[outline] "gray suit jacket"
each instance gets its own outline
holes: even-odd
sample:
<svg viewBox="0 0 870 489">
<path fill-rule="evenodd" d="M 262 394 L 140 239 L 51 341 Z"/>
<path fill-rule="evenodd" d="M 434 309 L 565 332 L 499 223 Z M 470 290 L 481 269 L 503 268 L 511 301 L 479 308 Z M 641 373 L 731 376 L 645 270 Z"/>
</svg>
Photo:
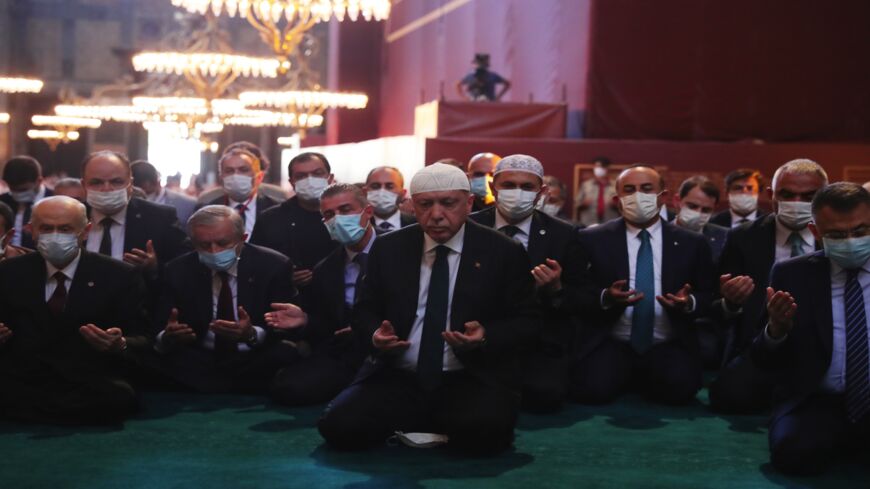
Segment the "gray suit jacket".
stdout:
<svg viewBox="0 0 870 489">
<path fill-rule="evenodd" d="M 181 226 L 187 232 L 187 222 L 189 218 L 193 213 L 197 204 L 196 199 L 187 195 L 167 189 L 166 192 L 166 205 L 175 208 L 178 219 Z"/>
</svg>

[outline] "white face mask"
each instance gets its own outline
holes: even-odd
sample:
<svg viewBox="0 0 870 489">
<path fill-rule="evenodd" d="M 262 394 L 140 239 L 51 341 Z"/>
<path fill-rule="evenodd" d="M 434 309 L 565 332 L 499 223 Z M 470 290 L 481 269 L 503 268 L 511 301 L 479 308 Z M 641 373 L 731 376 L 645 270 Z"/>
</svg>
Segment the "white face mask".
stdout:
<svg viewBox="0 0 870 489">
<path fill-rule="evenodd" d="M 701 232 L 703 228 L 709 221 L 712 215 L 711 213 L 702 213 L 699 211 L 690 209 L 684 205 L 680 211 L 677 218 L 678 224 L 682 227 L 697 232 Z"/>
<path fill-rule="evenodd" d="M 660 207 L 658 204 L 658 194 L 651 194 L 636 192 L 621 199 L 623 214 L 628 222 L 635 224 L 644 224 L 652 220 L 659 212 Z"/>
<path fill-rule="evenodd" d="M 37 249 L 46 261 L 57 267 L 64 265 L 70 262 L 78 251 L 80 246 L 78 236 L 74 234 L 62 233 L 39 234 L 37 245 Z"/>
<path fill-rule="evenodd" d="M 729 196 L 729 205 L 734 212 L 741 215 L 747 215 L 755 211 L 757 208 L 758 195 L 739 193 L 731 193 Z"/>
<path fill-rule="evenodd" d="M 506 217 L 512 220 L 521 220 L 531 215 L 535 208 L 535 199 L 539 196 L 537 192 L 526 191 L 519 189 L 508 189 L 504 190 L 499 190 L 496 203 L 499 211 Z"/>
<path fill-rule="evenodd" d="M 558 216 L 558 215 L 561 210 L 562 206 L 558 204 L 547 203 L 542 206 L 541 209 L 542 212 L 550 216 L 554 217 Z"/>
<path fill-rule="evenodd" d="M 87 193 L 87 203 L 97 211 L 107 216 L 113 215 L 125 208 L 128 202 L 128 188 L 123 188 L 117 190 L 105 192 L 89 190 Z"/>
<path fill-rule="evenodd" d="M 244 202 L 250 197 L 253 190 L 253 178 L 250 176 L 236 174 L 223 177 L 223 187 L 231 199 L 237 202 Z"/>
<path fill-rule="evenodd" d="M 779 201 L 777 204 L 777 219 L 788 228 L 795 230 L 803 229 L 808 223 L 812 221 L 812 204 L 809 202 L 789 202 Z"/>
<path fill-rule="evenodd" d="M 377 214 L 382 215 L 392 215 L 398 207 L 397 200 L 398 202 L 399 195 L 384 189 L 379 189 L 367 192 L 367 200 L 374 208 Z"/>
<path fill-rule="evenodd" d="M 593 169 L 593 173 L 596 178 L 602 178 L 606 176 L 607 174 L 607 169 L 603 167 L 596 167 L 594 168 Z"/>
<path fill-rule="evenodd" d="M 10 190 L 10 195 L 17 203 L 22 204 L 34 203 L 37 193 L 37 189 L 31 189 L 29 190 L 16 192 Z"/>
<path fill-rule="evenodd" d="M 294 185 L 295 192 L 296 192 L 302 200 L 311 201 L 318 201 L 328 185 L 328 181 L 326 178 L 314 177 L 308 177 L 298 181 Z"/>
</svg>

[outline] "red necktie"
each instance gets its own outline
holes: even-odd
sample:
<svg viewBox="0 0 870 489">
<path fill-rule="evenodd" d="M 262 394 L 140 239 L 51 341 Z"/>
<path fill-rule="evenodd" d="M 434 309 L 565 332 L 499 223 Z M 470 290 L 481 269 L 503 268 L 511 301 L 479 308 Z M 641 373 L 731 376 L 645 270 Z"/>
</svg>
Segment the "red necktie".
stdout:
<svg viewBox="0 0 870 489">
<path fill-rule="evenodd" d="M 65 284 L 67 279 L 66 275 L 58 271 L 53 276 L 57 283 L 57 285 L 53 293 L 47 302 L 47 306 L 54 316 L 58 316 L 62 314 L 65 307 L 67 296 L 67 290 Z"/>
</svg>

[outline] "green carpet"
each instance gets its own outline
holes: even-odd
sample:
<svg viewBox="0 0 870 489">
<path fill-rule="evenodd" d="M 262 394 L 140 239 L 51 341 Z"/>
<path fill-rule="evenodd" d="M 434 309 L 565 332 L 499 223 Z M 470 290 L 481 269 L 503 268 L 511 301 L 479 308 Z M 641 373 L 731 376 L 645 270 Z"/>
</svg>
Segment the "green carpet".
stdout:
<svg viewBox="0 0 870 489">
<path fill-rule="evenodd" d="M 67 428 L 0 424 L 0 489 L 37 488 L 298 488 L 469 488 L 637 488 L 870 488 L 870 465 L 866 457 L 835 467 L 827 476 L 818 478 L 785 478 L 769 468 L 764 420 L 760 417 L 721 417 L 710 414 L 702 404 L 680 408 L 655 407 L 631 396 L 612 406 L 596 407 L 570 406 L 557 416 L 522 416 L 514 450 L 499 457 L 472 459 L 458 457 L 441 449 L 423 450 L 386 447 L 366 453 L 335 453 L 324 448 L 315 427 L 320 408 L 286 409 L 249 397 L 147 394 L 145 412 L 117 428 Z"/>
</svg>

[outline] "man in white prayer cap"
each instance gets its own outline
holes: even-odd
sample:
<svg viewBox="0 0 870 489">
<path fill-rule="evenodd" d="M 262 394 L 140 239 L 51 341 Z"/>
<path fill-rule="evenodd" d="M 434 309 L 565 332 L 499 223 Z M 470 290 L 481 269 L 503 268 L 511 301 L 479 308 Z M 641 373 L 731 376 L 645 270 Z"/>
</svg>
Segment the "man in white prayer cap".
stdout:
<svg viewBox="0 0 870 489">
<path fill-rule="evenodd" d="M 514 154 L 501 159 L 495 168 L 492 186 L 496 202 L 494 207 L 472 214 L 470 219 L 497 230 L 520 243 L 527 249 L 531 264 L 530 273 L 533 277 L 544 312 L 540 338 L 528 346 L 522 358 L 522 403 L 525 410 L 538 413 L 556 411 L 561 407 L 567 394 L 565 359 L 573 342 L 574 328 L 571 316 L 584 271 L 579 250 L 578 230 L 575 225 L 550 216 L 536 209 L 538 201 L 544 198 L 548 188 L 543 184 L 544 168 L 540 161 L 530 155 Z"/>
<path fill-rule="evenodd" d="M 425 434 L 399 438 L 408 443 L 447 443 L 448 448 L 480 454 L 497 453 L 511 447 L 519 404 L 520 375 L 514 362 L 522 346 L 535 339 L 538 322 L 534 285 L 527 256 L 521 244 L 498 232 L 467 220 L 473 201 L 467 176 L 456 167 L 436 163 L 417 172 L 409 185 L 418 223 L 379 237 L 370 250 L 366 275 L 352 325 L 355 335 L 368 344 L 371 355 L 358 374 L 356 380 L 330 403 L 318 426 L 329 447 L 354 451 L 382 444 L 396 432 Z"/>
</svg>

